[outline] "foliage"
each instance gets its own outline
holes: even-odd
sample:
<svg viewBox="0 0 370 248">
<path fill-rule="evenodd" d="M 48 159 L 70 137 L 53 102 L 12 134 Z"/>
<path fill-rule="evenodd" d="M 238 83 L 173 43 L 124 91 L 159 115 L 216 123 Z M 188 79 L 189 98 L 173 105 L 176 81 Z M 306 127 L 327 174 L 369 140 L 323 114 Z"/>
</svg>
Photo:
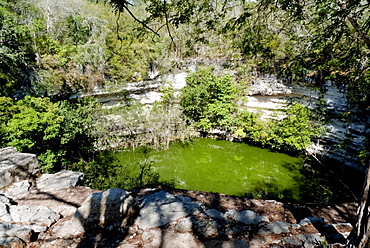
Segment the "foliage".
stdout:
<svg viewBox="0 0 370 248">
<path fill-rule="evenodd" d="M 139 31 L 136 32 L 137 24 L 132 21 L 128 21 L 127 19 L 119 19 L 117 25 L 118 25 L 116 31 L 109 34 L 107 38 L 107 60 L 109 72 L 109 79 L 111 83 L 121 85 L 129 81 L 135 81 L 137 82 L 147 78 L 148 68 L 155 63 L 157 57 L 160 57 L 154 42 L 145 42 L 145 39 L 136 38 L 139 36 Z"/>
<path fill-rule="evenodd" d="M 12 99 L 8 97 L 0 97 L 0 146 L 2 147 L 6 146 L 7 140 L 6 138 L 7 134 L 6 127 L 6 123 L 11 119 L 12 119 L 13 114 L 17 112 L 17 107 Z"/>
<path fill-rule="evenodd" d="M 182 91 L 181 94 L 180 104 L 183 108 L 184 114 L 193 120 L 198 128 L 204 131 L 208 131 L 213 128 L 224 128 L 231 127 L 233 122 L 233 116 L 236 112 L 236 106 L 234 101 L 236 92 L 236 88 L 230 75 L 218 77 L 211 70 L 203 69 L 189 75 L 186 79 L 187 85 Z"/>
<path fill-rule="evenodd" d="M 319 122 L 314 120 L 314 113 L 304 106 L 294 103 L 285 111 L 283 118 L 276 120 L 261 120 L 258 115 L 247 111 L 238 109 L 235 102 L 235 98 L 237 91 L 235 86 L 231 80 L 230 76 L 217 77 L 211 70 L 201 70 L 190 75 L 187 79 L 187 85 L 182 91 L 180 103 L 186 116 L 193 120 L 195 127 L 203 131 L 208 131 L 213 128 L 234 132 L 236 136 L 274 149 L 288 151 L 302 151 L 310 145 L 312 139 L 320 136 L 323 131 Z"/>
<path fill-rule="evenodd" d="M 58 100 L 65 99 L 70 95 L 79 91 L 89 92 L 98 86 L 105 84 L 110 85 L 121 85 L 131 80 L 139 81 L 146 77 L 147 70 L 150 64 L 156 62 L 159 53 L 155 44 L 137 37 L 140 32 L 136 29 L 140 26 L 134 20 L 125 18 L 119 19 L 111 12 L 109 7 L 86 0 L 67 0 L 62 4 L 57 0 L 13 1 L 9 3 L 2 0 L 0 4 L 0 16 L 2 20 L 0 27 L 0 41 L 2 45 L 0 52 L 0 96 L 7 96 L 20 99 L 25 95 L 48 96 Z"/>
<path fill-rule="evenodd" d="M 370 160 L 370 139 L 369 135 L 366 139 L 362 148 L 359 152 L 357 156 L 360 162 L 363 166 L 367 166 L 367 162 L 368 164 Z"/>
<path fill-rule="evenodd" d="M 191 130 L 186 124 L 186 119 L 181 112 L 176 106 L 164 106 L 160 103 L 156 103 L 150 108 L 146 108 L 139 104 L 135 104 L 130 106 L 108 109 L 104 110 L 103 115 L 99 121 L 99 125 L 103 130 L 98 132 L 100 137 L 97 141 L 97 146 L 107 149 L 115 147 L 127 147 L 129 146 L 135 148 L 141 146 L 150 146 L 155 149 L 167 149 L 171 141 L 176 140 L 181 140 L 181 141 L 189 139 Z"/>
<path fill-rule="evenodd" d="M 98 85 L 102 84 L 104 76 L 107 70 L 106 40 L 110 30 L 103 14 L 103 9 L 99 11 L 97 7 L 84 1 L 69 1 L 68 7 L 63 7 L 56 1 L 47 1 L 39 0 L 36 6 L 39 16 L 37 19 L 31 14 L 35 28 L 32 31 L 35 38 L 35 45 L 39 58 L 39 73 L 42 79 L 40 83 L 39 90 L 47 94 L 51 94 L 58 98 L 62 98 L 81 89 L 88 92 Z M 95 13 L 94 17 L 90 13 Z"/>
<path fill-rule="evenodd" d="M 161 102 L 165 110 L 168 111 L 170 107 L 172 107 L 176 99 L 175 92 L 175 90 L 171 83 L 167 86 L 164 86 L 160 87 L 159 91 L 163 94 L 161 97 Z"/>
<path fill-rule="evenodd" d="M 370 102 L 369 91 L 369 66 L 368 57 L 370 46 L 369 26 L 370 20 L 370 10 L 368 1 L 327 0 L 321 1 L 280 0 L 274 1 L 269 0 L 253 1 L 212 1 L 208 0 L 194 1 L 157 1 L 145 0 L 132 6 L 126 1 L 109 1 L 117 11 L 130 13 L 138 5 L 145 5 L 148 16 L 136 18 L 144 27 L 159 35 L 159 30 L 165 30 L 170 38 L 172 45 L 185 55 L 201 55 L 203 59 L 207 59 L 211 56 L 215 61 L 220 53 L 230 66 L 241 59 L 251 64 L 253 68 L 264 73 L 268 72 L 281 75 L 290 80 L 299 80 L 307 76 L 312 78 L 319 86 L 329 79 L 334 81 L 348 90 L 351 101 L 367 108 Z M 227 53 L 227 49 L 234 52 L 232 56 Z M 230 49 L 230 43 L 235 49 Z M 216 48 L 210 50 L 212 46 Z M 211 51 L 211 55 L 206 52 Z"/>
<path fill-rule="evenodd" d="M 112 187 L 111 182 L 115 176 L 117 168 L 116 167 L 116 161 L 111 151 L 103 151 L 98 153 L 87 161 L 81 160 L 77 162 L 69 164 L 66 169 L 83 172 L 85 174 L 84 181 L 84 185 L 95 189 L 106 190 Z"/>
<path fill-rule="evenodd" d="M 89 100 L 79 100 L 76 104 L 71 104 L 67 102 L 55 103 L 51 102 L 49 98 L 38 98 L 26 96 L 24 100 L 16 102 L 8 98 L 0 98 L 0 114 L 2 121 L 0 126 L 1 138 L 0 143 L 4 146 L 14 146 L 21 152 L 27 152 L 37 154 L 42 169 L 46 172 L 56 171 L 60 169 L 63 164 L 67 164 L 80 159 L 88 159 L 94 150 L 93 144 L 94 140 L 93 135 L 93 120 L 92 116 L 98 107 Z"/>
<path fill-rule="evenodd" d="M 2 137 L 3 141 L 6 145 L 15 147 L 22 152 L 31 152 L 40 155 L 40 163 L 42 167 L 51 167 L 51 163 L 55 161 L 56 154 L 50 151 L 56 151 L 58 154 L 58 149 L 57 145 L 58 141 L 58 135 L 61 129 L 61 124 L 63 121 L 63 116 L 59 115 L 57 104 L 52 103 L 48 98 L 34 98 L 27 96 L 25 99 L 15 103 L 13 103 L 11 117 L 3 124 L 4 136 Z"/>
<path fill-rule="evenodd" d="M 0 3 L 0 20 L 1 18 L 0 28 L 0 96 L 13 96 L 19 88 L 25 90 L 31 88 L 34 77 L 32 67 L 34 64 L 34 52 L 31 45 L 31 37 L 29 31 L 29 27 L 23 23 L 21 23 L 22 16 L 14 11 L 12 4 L 2 0 Z M 17 92 L 21 94 L 23 92 Z"/>
<path fill-rule="evenodd" d="M 91 161 L 94 155 L 97 151 L 97 147 L 95 145 L 96 141 L 100 134 L 97 126 L 97 122 L 100 118 L 100 106 L 94 98 L 81 98 L 73 102 L 63 101 L 58 103 L 58 111 L 59 115 L 63 116 L 62 128 L 58 136 L 60 144 L 59 150 L 63 152 L 63 157 L 59 158 L 59 162 L 63 169 L 68 169 L 68 164 L 81 160 L 87 161 Z M 54 170 L 58 170 L 57 166 Z"/>
<path fill-rule="evenodd" d="M 324 130 L 319 122 L 313 121 L 312 117 L 314 113 L 304 106 L 297 103 L 294 103 L 286 109 L 286 117 L 276 120 L 263 120 L 259 119 L 254 115 L 246 112 L 241 115 L 238 121 L 238 135 L 242 137 L 269 147 L 273 149 L 287 151 L 298 152 L 303 151 L 310 145 L 312 140 L 319 137 L 323 134 Z"/>
<path fill-rule="evenodd" d="M 297 103 L 294 103 L 286 110 L 287 116 L 278 122 L 276 126 L 274 126 L 273 133 L 273 146 L 276 146 L 285 150 L 302 151 L 310 145 L 312 138 L 319 137 L 324 131 L 319 124 L 311 121 L 313 113 L 306 107 Z"/>
<path fill-rule="evenodd" d="M 303 1 L 284 1 L 286 0 L 272 1 L 267 0 L 260 2 L 261 9 L 266 9 L 268 13 L 273 13 L 280 12 L 284 13 L 284 19 L 279 19 L 280 22 L 289 27 L 289 23 L 295 25 L 296 32 L 292 32 L 292 29 L 282 29 L 285 39 L 289 39 L 293 45 L 296 45 L 299 49 L 288 57 L 289 63 L 294 64 L 293 68 L 301 68 L 301 71 L 310 70 L 306 73 L 316 80 L 317 84 L 329 79 L 333 80 L 339 85 L 346 86 L 349 92 L 352 102 L 359 103 L 367 107 L 369 103 L 369 96 L 368 91 L 369 87 L 368 80 L 369 69 L 368 58 L 368 54 L 370 47 L 370 39 L 368 34 L 369 12 L 369 6 L 367 2 L 359 1 L 310 1 L 306 3 Z"/>
</svg>

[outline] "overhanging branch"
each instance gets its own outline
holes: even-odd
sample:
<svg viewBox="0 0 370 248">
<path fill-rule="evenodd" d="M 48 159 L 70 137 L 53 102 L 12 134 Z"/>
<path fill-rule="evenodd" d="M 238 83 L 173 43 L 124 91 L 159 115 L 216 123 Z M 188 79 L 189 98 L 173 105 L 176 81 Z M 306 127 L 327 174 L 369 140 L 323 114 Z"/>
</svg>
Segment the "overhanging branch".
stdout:
<svg viewBox="0 0 370 248">
<path fill-rule="evenodd" d="M 145 28 L 149 30 L 155 34 L 155 35 L 160 36 L 159 34 L 145 23 L 137 18 L 131 11 L 127 6 L 128 5 L 122 4 L 124 5 L 121 5 L 130 15 L 133 19 L 139 23 Z"/>
<path fill-rule="evenodd" d="M 348 13 L 346 15 L 346 17 L 356 32 L 369 49 L 370 49 L 370 36 L 366 34 L 362 28 L 359 24 L 357 20 L 350 12 L 346 4 L 344 3 L 340 0 L 336 0 L 337 3 L 344 12 L 344 13 Z"/>
</svg>

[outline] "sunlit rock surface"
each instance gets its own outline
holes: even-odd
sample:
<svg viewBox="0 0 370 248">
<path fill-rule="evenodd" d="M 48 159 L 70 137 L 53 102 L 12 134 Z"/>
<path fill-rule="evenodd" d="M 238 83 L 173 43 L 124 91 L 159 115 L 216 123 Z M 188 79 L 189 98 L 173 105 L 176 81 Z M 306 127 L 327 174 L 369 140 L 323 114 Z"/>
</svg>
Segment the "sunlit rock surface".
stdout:
<svg viewBox="0 0 370 248">
<path fill-rule="evenodd" d="M 7 147 L 9 148 L 4 148 L 0 149 L 0 189 L 7 186 L 12 183 L 19 180 L 31 178 L 36 176 L 39 171 L 36 155 L 32 154 L 22 153 L 17 152 L 16 148 L 12 147 Z"/>
</svg>

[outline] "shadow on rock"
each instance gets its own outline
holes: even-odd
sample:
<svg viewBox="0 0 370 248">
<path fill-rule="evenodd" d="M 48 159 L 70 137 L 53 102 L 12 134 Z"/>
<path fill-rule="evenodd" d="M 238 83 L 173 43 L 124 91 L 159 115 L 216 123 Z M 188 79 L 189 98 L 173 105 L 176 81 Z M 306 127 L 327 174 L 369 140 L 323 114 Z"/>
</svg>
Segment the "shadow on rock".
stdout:
<svg viewBox="0 0 370 248">
<path fill-rule="evenodd" d="M 80 243 L 78 245 L 79 248 L 86 247 L 117 247 L 122 240 L 127 236 L 127 227 L 131 225 L 137 213 L 137 200 L 125 190 L 115 188 L 117 189 L 110 189 L 106 191 L 92 194 L 81 206 L 76 212 L 73 218 L 78 220 L 84 229 L 84 233 Z"/>
</svg>

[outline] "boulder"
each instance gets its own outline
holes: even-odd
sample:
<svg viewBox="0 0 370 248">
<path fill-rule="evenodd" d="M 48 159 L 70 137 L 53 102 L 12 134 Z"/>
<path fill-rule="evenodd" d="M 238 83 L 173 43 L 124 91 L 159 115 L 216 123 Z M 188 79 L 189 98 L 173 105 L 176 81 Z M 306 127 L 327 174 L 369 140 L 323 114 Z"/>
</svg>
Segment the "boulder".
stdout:
<svg viewBox="0 0 370 248">
<path fill-rule="evenodd" d="M 138 217 L 135 222 L 139 227 L 141 229 L 145 230 L 151 228 L 164 226 L 171 222 L 176 221 L 180 219 L 189 215 L 188 211 L 189 212 L 193 212 L 199 205 L 198 203 L 192 210 L 188 204 L 192 204 L 194 202 L 190 202 L 185 199 L 185 202 L 181 201 L 183 198 L 178 199 L 172 194 L 166 191 L 161 191 L 142 197 L 142 203 L 140 206 L 140 212 Z"/>
<path fill-rule="evenodd" d="M 37 189 L 43 192 L 52 192 L 61 189 L 69 188 L 74 187 L 81 181 L 84 175 L 82 172 L 64 171 L 60 171 L 60 172 L 53 174 L 44 174 L 36 180 L 36 185 Z"/>
<path fill-rule="evenodd" d="M 1 194 L 0 211 L 0 247 L 28 247 L 24 245 L 36 240 L 38 234 L 47 231 L 48 228 L 59 220 L 61 216 L 44 206 L 34 206 L 34 207 L 22 205 L 22 206 L 13 205 L 12 200 Z"/>
<path fill-rule="evenodd" d="M 292 225 L 289 223 L 277 221 L 273 222 L 271 222 L 261 227 L 258 233 L 262 235 L 273 234 L 275 234 L 288 233 Z"/>
<path fill-rule="evenodd" d="M 6 247 L 5 244 L 16 243 L 21 243 L 21 244 L 30 242 L 34 233 L 32 229 L 27 228 L 21 225 L 15 224 L 4 223 L 0 223 L 0 248 L 2 244 Z M 14 246 L 9 246 L 12 247 Z"/>
<path fill-rule="evenodd" d="M 50 233 L 52 236 L 64 239 L 75 239 L 88 234 L 90 232 L 94 232 L 98 230 L 110 230 L 111 233 L 118 230 L 122 230 L 131 224 L 137 211 L 138 204 L 137 203 L 137 199 L 125 190 L 114 188 L 106 191 L 94 193 L 87 198 L 77 210 L 71 219 L 58 223 L 51 228 Z"/>
<path fill-rule="evenodd" d="M 116 226 L 125 227 L 127 223 L 130 223 L 132 218 L 136 211 L 137 205 L 137 201 L 131 194 L 124 190 L 116 188 L 101 192 L 94 193 L 83 202 L 80 208 L 78 208 L 73 218 L 77 220 L 85 227 L 85 230 L 94 227 L 98 226 L 103 227 Z"/>
<path fill-rule="evenodd" d="M 258 214 L 252 211 L 248 210 L 243 211 L 241 212 L 237 211 L 234 209 L 229 209 L 224 215 L 225 218 L 231 219 L 236 221 L 241 222 L 245 224 L 256 224 L 260 222 L 268 222 L 268 218 L 259 216 Z"/>
<path fill-rule="evenodd" d="M 301 234 L 288 237 L 282 237 L 281 239 L 281 243 L 286 247 L 295 247 L 310 248 L 323 247 L 320 245 L 324 243 L 324 238 L 320 233 L 317 233 L 313 234 Z"/>
<path fill-rule="evenodd" d="M 39 167 L 37 158 L 35 154 L 21 153 L 17 152 L 17 149 L 13 147 L 6 148 L 0 149 L 0 189 L 5 187 L 9 185 L 14 182 L 22 180 L 27 180 L 33 178 L 37 175 L 39 171 Z"/>
<path fill-rule="evenodd" d="M 0 192 L 5 194 L 6 196 L 11 198 L 16 199 L 22 198 L 29 195 L 30 194 L 29 190 L 31 186 L 31 183 L 27 180 L 23 180 L 12 184 L 7 187 L 0 190 Z"/>
<path fill-rule="evenodd" d="M 29 229 L 37 233 L 46 231 L 49 227 L 60 219 L 60 215 L 57 213 L 44 206 L 28 206 L 24 205 L 20 206 L 15 205 L 11 205 L 4 203 L 0 203 L 0 222 L 4 224 L 14 225 L 21 226 L 24 228 Z"/>
</svg>

